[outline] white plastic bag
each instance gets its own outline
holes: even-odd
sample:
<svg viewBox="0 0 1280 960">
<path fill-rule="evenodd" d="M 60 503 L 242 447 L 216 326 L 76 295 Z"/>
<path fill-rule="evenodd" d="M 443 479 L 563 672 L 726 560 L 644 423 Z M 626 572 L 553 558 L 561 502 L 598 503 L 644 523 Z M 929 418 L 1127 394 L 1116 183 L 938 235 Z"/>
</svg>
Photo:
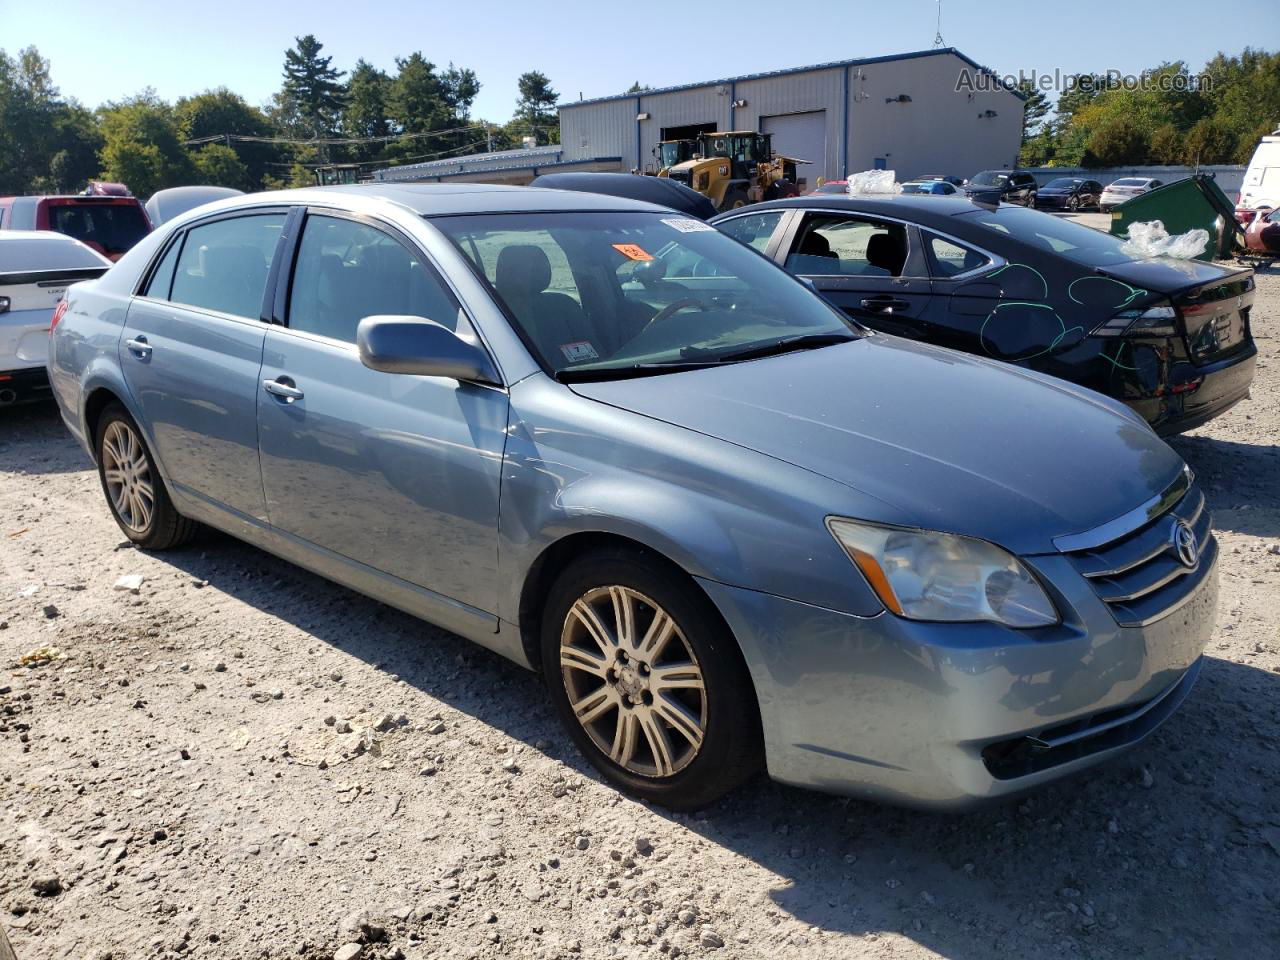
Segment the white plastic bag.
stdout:
<svg viewBox="0 0 1280 960">
<path fill-rule="evenodd" d="M 848 178 L 848 195 L 866 195 L 870 194 L 889 195 L 900 194 L 902 190 L 902 185 L 896 182 L 895 171 L 891 170 L 870 170 L 854 174 Z"/>
<path fill-rule="evenodd" d="M 1122 252 L 1136 259 L 1147 259 L 1155 257 L 1168 257 L 1176 259 L 1192 259 L 1203 252 L 1210 239 L 1208 231 L 1198 228 L 1172 237 L 1159 219 L 1147 222 L 1137 222 L 1130 225 L 1127 238 L 1121 246 Z"/>
</svg>

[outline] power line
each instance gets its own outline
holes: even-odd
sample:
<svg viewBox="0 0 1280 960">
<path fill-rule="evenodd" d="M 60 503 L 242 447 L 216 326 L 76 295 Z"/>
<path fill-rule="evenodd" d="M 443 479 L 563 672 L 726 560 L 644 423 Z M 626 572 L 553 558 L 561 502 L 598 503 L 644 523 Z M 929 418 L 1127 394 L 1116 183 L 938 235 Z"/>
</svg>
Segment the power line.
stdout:
<svg viewBox="0 0 1280 960">
<path fill-rule="evenodd" d="M 211 143 L 220 142 L 229 146 L 232 141 L 250 143 L 285 144 L 304 146 L 336 146 L 375 143 L 389 144 L 394 142 L 437 137 L 476 130 L 488 131 L 495 125 L 487 124 L 470 125 L 418 133 L 405 133 L 363 138 L 313 138 L 307 139 L 222 133 L 183 141 L 185 146 L 196 146 Z M 518 129 L 534 132 L 556 129 L 555 125 L 531 125 Z"/>
</svg>

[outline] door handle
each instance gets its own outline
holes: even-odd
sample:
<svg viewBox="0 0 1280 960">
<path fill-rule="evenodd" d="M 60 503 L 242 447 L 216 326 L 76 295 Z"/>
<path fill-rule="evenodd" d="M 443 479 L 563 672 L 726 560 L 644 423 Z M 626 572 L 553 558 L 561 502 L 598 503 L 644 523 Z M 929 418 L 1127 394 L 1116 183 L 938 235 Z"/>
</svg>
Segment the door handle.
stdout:
<svg viewBox="0 0 1280 960">
<path fill-rule="evenodd" d="M 145 336 L 139 336 L 127 340 L 125 345 L 130 352 L 140 359 L 149 359 L 152 354 L 153 348 L 149 344 Z"/>
<path fill-rule="evenodd" d="M 291 403 L 304 397 L 304 392 L 296 387 L 286 377 L 273 380 L 262 380 L 265 391 L 287 402 Z"/>
<path fill-rule="evenodd" d="M 876 296 L 861 300 L 861 305 L 864 309 L 878 313 L 891 314 L 898 310 L 906 310 L 909 306 L 908 301 L 888 296 Z"/>
</svg>

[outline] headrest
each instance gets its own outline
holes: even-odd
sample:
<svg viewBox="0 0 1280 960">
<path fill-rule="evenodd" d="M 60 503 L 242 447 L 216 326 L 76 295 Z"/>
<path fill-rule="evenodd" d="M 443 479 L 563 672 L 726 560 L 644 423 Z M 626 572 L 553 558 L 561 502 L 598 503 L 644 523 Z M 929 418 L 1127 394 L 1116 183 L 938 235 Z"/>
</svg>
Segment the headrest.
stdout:
<svg viewBox="0 0 1280 960">
<path fill-rule="evenodd" d="M 552 274 L 550 263 L 545 251 L 539 246 L 526 244 L 505 247 L 500 253 L 496 268 L 496 287 L 502 296 L 526 297 L 543 291 L 550 285 Z"/>
</svg>

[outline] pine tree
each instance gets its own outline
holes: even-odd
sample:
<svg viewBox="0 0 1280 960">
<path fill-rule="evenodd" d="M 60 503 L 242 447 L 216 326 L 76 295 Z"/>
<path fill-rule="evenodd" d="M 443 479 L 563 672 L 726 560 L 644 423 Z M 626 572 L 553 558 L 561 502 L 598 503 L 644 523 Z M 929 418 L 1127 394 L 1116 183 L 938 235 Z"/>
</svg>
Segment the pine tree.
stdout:
<svg viewBox="0 0 1280 960">
<path fill-rule="evenodd" d="M 518 79 L 519 98 L 517 102 L 514 121 L 518 124 L 529 128 L 540 144 L 559 142 L 558 119 L 555 109 L 560 95 L 551 88 L 549 78 L 538 71 L 531 71 L 521 75 Z"/>
<path fill-rule="evenodd" d="M 340 81 L 345 73 L 331 67 L 332 56 L 321 56 L 322 44 L 311 34 L 296 38 L 296 47 L 286 51 L 283 94 L 291 103 L 314 137 L 321 138 L 336 129 L 338 116 L 342 106 L 344 88 Z"/>
</svg>

